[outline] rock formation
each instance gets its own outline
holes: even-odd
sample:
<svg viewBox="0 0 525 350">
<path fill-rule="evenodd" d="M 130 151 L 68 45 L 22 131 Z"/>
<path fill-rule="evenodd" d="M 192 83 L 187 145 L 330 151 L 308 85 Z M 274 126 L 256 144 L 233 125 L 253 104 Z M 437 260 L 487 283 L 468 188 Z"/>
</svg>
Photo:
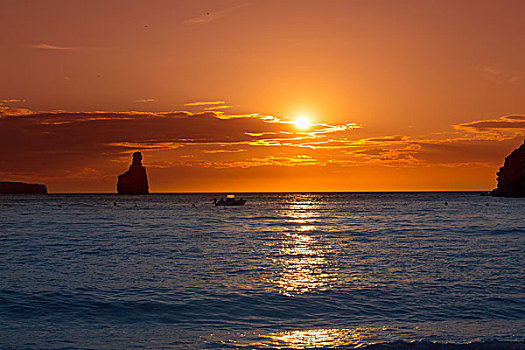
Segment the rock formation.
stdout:
<svg viewBox="0 0 525 350">
<path fill-rule="evenodd" d="M 149 194 L 147 176 L 145 167 L 142 164 L 142 156 L 140 152 L 134 152 L 133 155 L 133 160 L 131 165 L 128 171 L 118 176 L 117 189 L 118 194 L 135 195 Z"/>
<path fill-rule="evenodd" d="M 39 184 L 31 184 L 20 182 L 0 182 L 0 194 L 47 194 L 47 189 L 45 185 Z"/>
<path fill-rule="evenodd" d="M 513 151 L 510 155 L 505 158 L 504 166 L 500 168 L 497 174 L 497 188 L 491 192 L 491 196 L 504 197 L 525 197 L 525 143 Z"/>
</svg>

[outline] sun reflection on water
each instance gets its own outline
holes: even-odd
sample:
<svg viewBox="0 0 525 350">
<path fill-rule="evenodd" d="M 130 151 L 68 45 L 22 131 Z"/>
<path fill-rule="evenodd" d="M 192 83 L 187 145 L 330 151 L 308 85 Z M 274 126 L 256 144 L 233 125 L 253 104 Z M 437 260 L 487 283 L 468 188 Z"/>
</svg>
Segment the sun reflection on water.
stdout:
<svg viewBox="0 0 525 350">
<path fill-rule="evenodd" d="M 351 345 L 356 346 L 363 344 L 363 338 L 358 330 L 342 329 L 313 329 L 311 330 L 303 330 L 273 333 L 260 336 L 266 340 L 250 344 L 255 347 L 267 347 L 296 349 L 315 348 L 331 348 Z"/>
<path fill-rule="evenodd" d="M 280 265 L 279 277 L 274 281 L 279 288 L 279 292 L 285 295 L 290 296 L 316 291 L 325 291 L 337 284 L 337 268 L 330 265 L 326 258 L 332 249 L 330 245 L 319 240 L 315 222 L 319 214 L 319 203 L 303 199 L 292 203 L 283 213 L 285 223 L 297 224 L 292 230 L 283 232 L 282 241 L 278 257 L 273 261 Z"/>
<path fill-rule="evenodd" d="M 315 230 L 315 226 L 311 225 L 303 225 L 299 227 L 298 230 L 300 232 L 312 231 Z"/>
<path fill-rule="evenodd" d="M 298 330 L 294 330 L 263 333 L 256 332 L 240 333 L 228 335 L 229 340 L 218 340 L 229 348 L 270 349 L 328 349 L 351 348 L 359 348 L 378 343 L 382 339 L 395 340 L 396 338 L 392 332 L 393 329 L 385 326 L 379 327 L 336 328 L 309 328 Z"/>
</svg>

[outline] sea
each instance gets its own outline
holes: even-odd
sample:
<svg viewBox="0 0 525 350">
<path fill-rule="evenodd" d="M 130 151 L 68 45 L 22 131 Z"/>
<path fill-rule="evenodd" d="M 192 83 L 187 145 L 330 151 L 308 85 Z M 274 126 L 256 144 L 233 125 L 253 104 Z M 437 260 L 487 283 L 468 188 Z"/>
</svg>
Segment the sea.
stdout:
<svg viewBox="0 0 525 350">
<path fill-rule="evenodd" d="M 525 199 L 481 197 L 480 192 L 390 193 L 236 193 L 248 202 L 242 207 L 216 207 L 211 203 L 227 194 L 154 194 L 142 196 L 120 196 L 109 194 L 0 195 L 0 349 L 466 349 L 525 349 Z"/>
</svg>

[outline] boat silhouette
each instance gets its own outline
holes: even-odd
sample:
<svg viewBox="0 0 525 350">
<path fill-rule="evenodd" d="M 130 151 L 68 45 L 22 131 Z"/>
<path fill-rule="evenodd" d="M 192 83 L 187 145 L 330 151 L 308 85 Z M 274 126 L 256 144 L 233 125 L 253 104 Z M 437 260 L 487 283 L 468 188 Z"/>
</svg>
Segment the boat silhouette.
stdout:
<svg viewBox="0 0 525 350">
<path fill-rule="evenodd" d="M 214 199 L 213 204 L 216 206 L 241 206 L 245 204 L 246 200 L 242 198 L 240 199 L 235 199 L 235 195 L 227 195 L 226 199 L 222 199 L 222 197 L 218 202 L 216 198 Z"/>
</svg>

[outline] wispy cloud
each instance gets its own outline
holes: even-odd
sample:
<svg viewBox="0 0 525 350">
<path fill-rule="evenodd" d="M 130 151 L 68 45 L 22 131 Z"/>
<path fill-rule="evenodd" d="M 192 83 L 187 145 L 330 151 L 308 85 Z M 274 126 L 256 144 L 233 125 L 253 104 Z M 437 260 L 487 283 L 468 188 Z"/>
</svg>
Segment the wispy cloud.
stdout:
<svg viewBox="0 0 525 350">
<path fill-rule="evenodd" d="M 187 25 L 191 25 L 209 22 L 219 19 L 225 16 L 227 12 L 223 11 L 216 11 L 211 13 L 207 12 L 198 16 L 193 17 L 184 21 L 183 23 Z"/>
<path fill-rule="evenodd" d="M 4 99 L 0 100 L 0 118 L 1 118 L 5 115 L 17 116 L 18 115 L 27 115 L 32 113 L 32 111 L 26 108 L 14 107 L 12 105 L 26 102 L 26 100 L 22 99 L 16 99 L 10 98 L 12 99 Z"/>
<path fill-rule="evenodd" d="M 298 155 L 290 157 L 284 156 L 275 156 L 271 155 L 267 157 L 257 158 L 249 158 L 243 161 L 221 162 L 220 167 L 229 168 L 246 168 L 250 167 L 273 166 L 282 166 L 289 167 L 309 165 L 323 165 L 318 160 L 307 155 Z"/>
<path fill-rule="evenodd" d="M 184 104 L 184 106 L 200 106 L 215 105 L 219 105 L 227 103 L 224 101 L 199 101 L 197 102 L 192 102 Z"/>
<path fill-rule="evenodd" d="M 0 104 L 4 104 L 17 103 L 21 103 L 26 101 L 22 99 L 2 99 L 4 100 L 0 100 Z"/>
<path fill-rule="evenodd" d="M 233 106 L 225 105 L 217 105 L 219 106 L 214 106 L 208 107 L 203 110 L 205 110 L 209 111 L 210 110 L 227 109 L 231 108 Z"/>
<path fill-rule="evenodd" d="M 42 43 L 37 43 L 39 44 L 34 44 L 28 45 L 28 47 L 33 49 L 50 50 L 56 50 L 63 51 L 72 50 L 76 50 L 80 48 L 61 46 L 52 44 Z"/>
<path fill-rule="evenodd" d="M 198 15 L 188 19 L 183 22 L 183 24 L 188 25 L 194 25 L 206 23 L 214 21 L 222 18 L 226 16 L 231 12 L 242 7 L 244 7 L 250 4 L 249 2 L 244 2 L 244 3 L 237 5 L 221 9 L 215 10 L 211 9 Z"/>
<path fill-rule="evenodd" d="M 246 149 L 215 149 L 213 150 L 203 150 L 204 153 L 233 153 L 244 152 L 248 150 Z"/>
<path fill-rule="evenodd" d="M 47 43 L 38 43 L 34 44 L 30 44 L 25 46 L 31 49 L 41 50 L 56 51 L 68 51 L 89 50 L 98 50 L 102 49 L 98 47 L 74 46 L 66 46 Z"/>
<path fill-rule="evenodd" d="M 454 126 L 458 129 L 466 129 L 470 131 L 479 132 L 483 132 L 499 130 L 508 129 L 525 129 L 525 115 L 512 115 L 508 116 L 503 116 L 498 119 L 494 120 L 482 120 L 456 125 Z"/>
<path fill-rule="evenodd" d="M 512 71 L 493 66 L 486 66 L 481 68 L 481 72 L 486 79 L 494 83 L 503 84 L 508 84 L 521 85 L 525 77 L 524 73 L 520 71 Z"/>
<path fill-rule="evenodd" d="M 18 108 L 7 105 L 0 103 L 0 119 L 7 115 L 12 117 L 15 116 L 29 115 L 32 114 L 32 110 L 25 108 Z M 13 102 L 5 102 L 8 103 L 15 103 Z"/>
<path fill-rule="evenodd" d="M 136 103 L 148 103 L 155 102 L 158 100 L 151 98 L 145 98 L 147 99 L 143 99 L 135 100 Z"/>
</svg>

